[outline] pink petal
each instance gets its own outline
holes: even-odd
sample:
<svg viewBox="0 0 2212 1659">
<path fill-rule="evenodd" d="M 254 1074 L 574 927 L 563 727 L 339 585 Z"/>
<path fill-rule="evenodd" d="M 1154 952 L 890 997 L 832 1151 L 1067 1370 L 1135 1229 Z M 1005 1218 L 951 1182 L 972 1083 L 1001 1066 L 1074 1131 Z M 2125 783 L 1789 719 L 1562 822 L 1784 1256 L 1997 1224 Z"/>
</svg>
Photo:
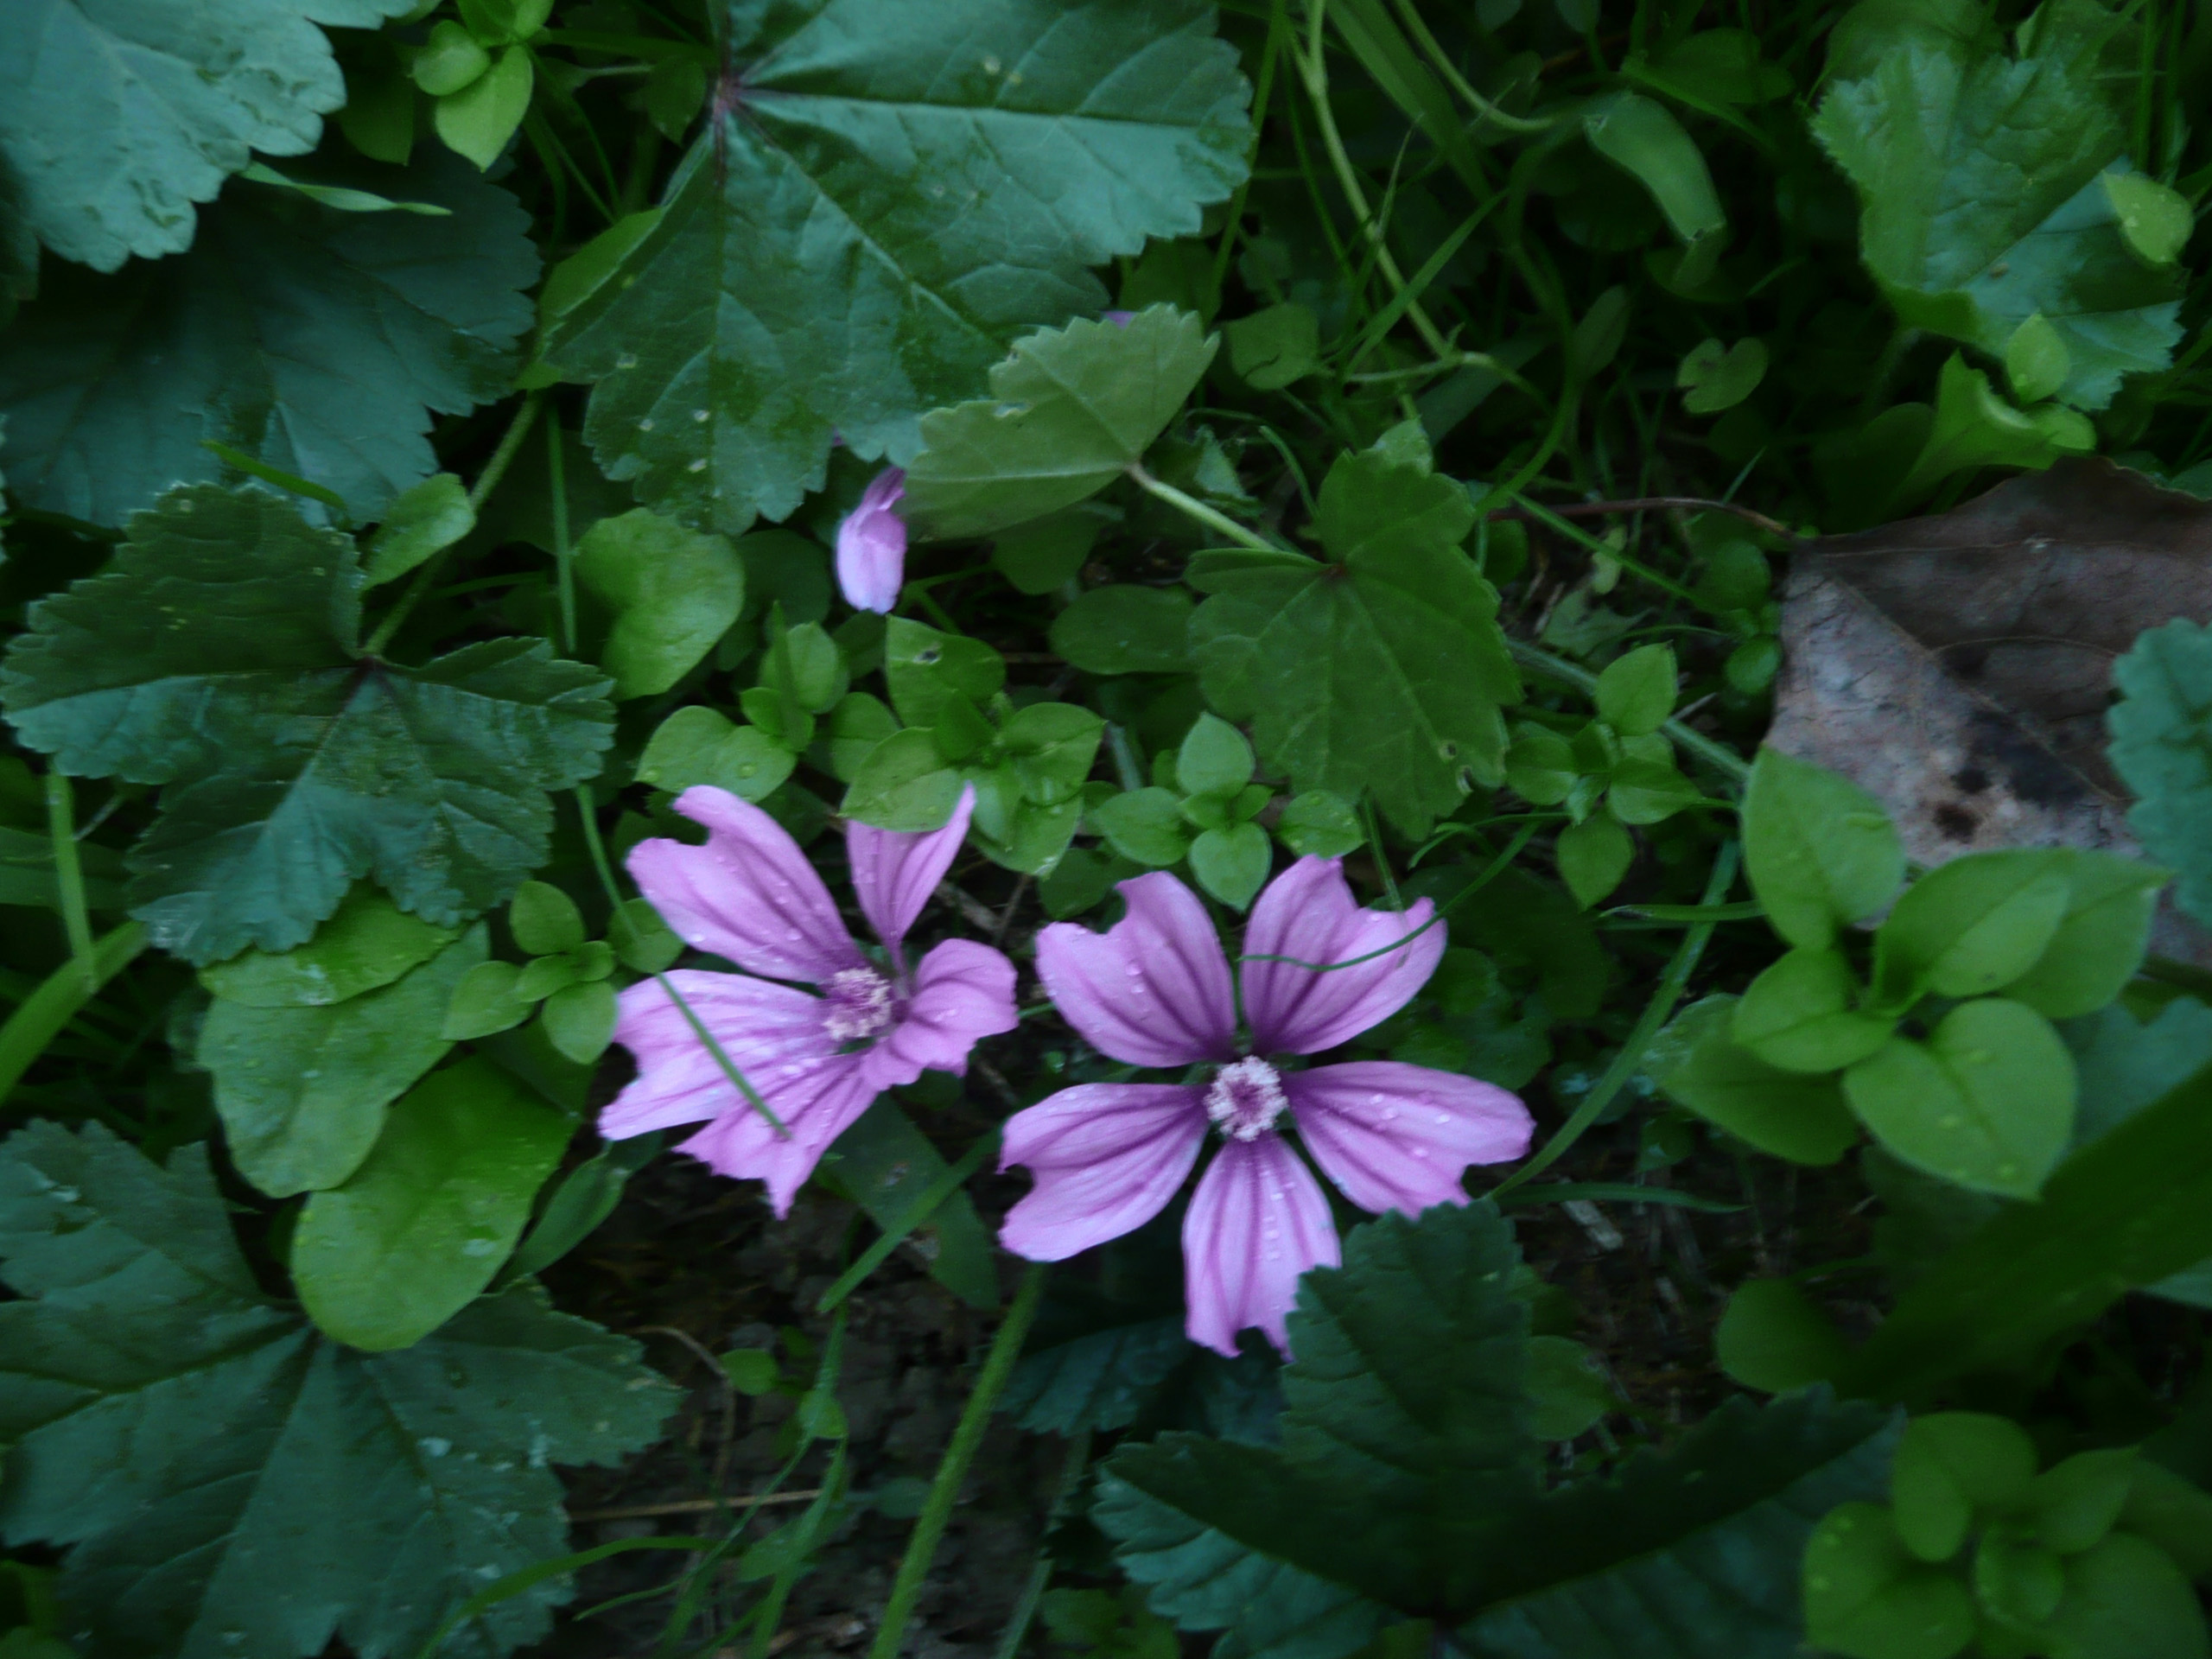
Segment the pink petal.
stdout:
<svg viewBox="0 0 2212 1659">
<path fill-rule="evenodd" d="M 1188 1176 L 1205 1135 L 1206 1122 L 1199 1090 L 1181 1085 L 1095 1083 L 1069 1088 L 1015 1115 L 1005 1126 L 1000 1169 L 1019 1165 L 1030 1168 L 1037 1184 L 1009 1212 L 1000 1235 L 1004 1248 L 1033 1261 L 1058 1261 L 1135 1230 L 1159 1213 Z"/>
<path fill-rule="evenodd" d="M 1014 1030 L 1019 1022 L 1014 1003 L 1015 969 L 1001 951 L 975 940 L 954 939 L 940 943 L 922 958 L 903 1018 L 868 1051 L 873 1072 L 880 1088 L 911 1084 L 925 1067 L 964 1075 L 969 1052 L 982 1038 Z"/>
<path fill-rule="evenodd" d="M 1068 1022 L 1100 1052 L 1130 1065 L 1166 1067 L 1235 1058 L 1235 1008 L 1227 964 L 1210 920 L 1198 898 L 1174 876 L 1156 871 L 1118 884 L 1128 906 L 1125 917 L 1103 936 L 1068 922 L 1050 925 L 1038 935 L 1037 969 L 1046 990 Z"/>
<path fill-rule="evenodd" d="M 1131 309 L 1107 309 L 1101 313 L 1101 319 L 1121 327 L 1126 327 L 1134 319 L 1135 314 Z"/>
<path fill-rule="evenodd" d="M 1286 1319 L 1294 1305 L 1298 1277 L 1315 1266 L 1338 1266 L 1341 1251 L 1326 1200 L 1318 1183 L 1282 1137 L 1269 1132 L 1249 1141 L 1226 1140 L 1196 1190 L 1184 1221 L 1183 1241 L 1186 1276 L 1186 1333 L 1192 1341 L 1234 1357 L 1239 1332 L 1256 1325 L 1287 1355 Z"/>
<path fill-rule="evenodd" d="M 884 830 L 851 820 L 847 828 L 847 842 L 853 880 L 860 907 L 895 959 L 899 958 L 904 938 L 949 869 L 964 839 L 976 800 L 973 784 L 966 785 L 948 823 L 938 830 L 919 834 Z"/>
<path fill-rule="evenodd" d="M 1503 1089 L 1471 1077 L 1403 1063 L 1370 1060 L 1285 1074 L 1283 1085 L 1306 1148 L 1320 1168 L 1355 1205 L 1372 1212 L 1396 1210 L 1410 1217 L 1439 1203 L 1465 1204 L 1459 1177 L 1467 1166 L 1505 1163 L 1525 1154 L 1533 1132 L 1532 1116 L 1519 1099 Z"/>
<path fill-rule="evenodd" d="M 1239 968 L 1246 1014 L 1253 1027 L 1255 1052 L 1314 1053 L 1336 1046 L 1370 1028 L 1404 1006 L 1433 973 L 1448 941 L 1441 925 L 1428 928 L 1404 946 L 1354 967 L 1320 972 L 1286 963 L 1244 961 Z M 1279 955 L 1316 964 L 1343 962 L 1382 950 L 1421 928 L 1433 913 L 1433 901 L 1422 898 L 1402 913 L 1357 907 L 1337 860 L 1306 856 L 1276 878 L 1259 897 L 1245 934 L 1245 956 Z"/>
<path fill-rule="evenodd" d="M 747 1109 L 722 1114 L 678 1147 L 725 1176 L 765 1180 L 775 1215 L 785 1216 L 796 1193 L 831 1144 L 873 1103 L 880 1091 L 868 1076 L 863 1053 L 821 1057 L 787 1067 L 774 1097 L 776 1110 L 790 1134 L 782 1137 L 757 1113 Z"/>
<path fill-rule="evenodd" d="M 621 992 L 613 1040 L 632 1051 L 639 1074 L 601 1114 L 599 1130 L 607 1139 L 622 1139 L 655 1129 L 738 1112 L 757 1116 L 680 1009 L 656 980 L 644 980 Z M 795 988 L 747 976 L 699 970 L 679 970 L 665 976 L 746 1079 L 780 1117 L 785 1115 L 780 1092 L 788 1066 L 833 1056 L 838 1046 L 824 1030 L 821 1001 Z"/>
<path fill-rule="evenodd" d="M 904 469 L 891 467 L 880 473 L 868 486 L 858 505 L 840 524 L 836 537 L 836 567 L 841 589 L 847 601 L 857 609 L 887 613 L 897 601 L 902 583 L 908 531 L 892 507 L 904 494 Z"/>
<path fill-rule="evenodd" d="M 709 828 L 709 842 L 700 848 L 658 837 L 640 842 L 627 860 L 630 874 L 674 932 L 695 947 L 723 957 L 752 973 L 820 984 L 842 969 L 865 965 L 824 884 L 789 834 L 767 812 L 714 785 L 696 785 L 677 798 L 676 810 Z"/>
</svg>

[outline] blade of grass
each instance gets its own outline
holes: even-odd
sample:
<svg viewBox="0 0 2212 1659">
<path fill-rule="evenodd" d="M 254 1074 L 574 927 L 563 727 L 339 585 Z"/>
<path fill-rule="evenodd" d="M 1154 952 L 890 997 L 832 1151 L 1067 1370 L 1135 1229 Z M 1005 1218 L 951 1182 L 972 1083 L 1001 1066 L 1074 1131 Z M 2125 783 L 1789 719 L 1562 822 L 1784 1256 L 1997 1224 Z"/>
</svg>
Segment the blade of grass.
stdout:
<svg viewBox="0 0 2212 1659">
<path fill-rule="evenodd" d="M 131 920 L 98 939 L 92 947 L 90 973 L 73 957 L 50 974 L 15 1010 L 0 1030 L 0 1103 L 3 1103 L 22 1076 L 88 1001 L 144 950 L 149 942 L 143 925 Z"/>
</svg>

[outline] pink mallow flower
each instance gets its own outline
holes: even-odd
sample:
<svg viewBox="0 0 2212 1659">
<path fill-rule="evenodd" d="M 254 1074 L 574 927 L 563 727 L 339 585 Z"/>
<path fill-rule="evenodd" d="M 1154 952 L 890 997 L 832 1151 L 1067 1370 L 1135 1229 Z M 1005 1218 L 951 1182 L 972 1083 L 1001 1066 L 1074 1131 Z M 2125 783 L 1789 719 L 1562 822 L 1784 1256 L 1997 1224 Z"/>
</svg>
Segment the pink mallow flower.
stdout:
<svg viewBox="0 0 2212 1659">
<path fill-rule="evenodd" d="M 679 969 L 665 976 L 784 1127 L 780 1132 L 747 1100 L 657 979 L 642 980 L 622 993 L 614 1039 L 636 1055 L 639 1075 L 602 1113 L 599 1129 L 609 1140 L 704 1120 L 705 1127 L 679 1147 L 727 1176 L 763 1179 L 779 1217 L 823 1153 L 886 1088 L 912 1083 L 926 1067 L 961 1074 L 977 1039 L 1015 1028 L 1014 968 L 1001 952 L 973 940 L 941 942 L 909 972 L 903 940 L 960 849 L 975 804 L 971 786 L 943 830 L 907 835 L 849 823 L 846 838 L 858 906 L 885 946 L 889 971 L 870 961 L 850 935 L 824 883 L 791 836 L 764 810 L 718 787 L 700 785 L 679 795 L 675 808 L 710 830 L 703 847 L 662 838 L 641 842 L 627 860 L 634 880 L 671 928 L 690 945 L 734 962 L 745 974 Z"/>
<path fill-rule="evenodd" d="M 894 607 L 901 589 L 907 538 L 906 526 L 893 508 L 904 495 L 904 470 L 895 467 L 884 469 L 868 485 L 857 506 L 840 522 L 836 537 L 836 569 L 842 596 L 857 609 L 887 613 Z"/>
<path fill-rule="evenodd" d="M 1173 875 L 1155 872 L 1120 883 L 1128 913 L 1103 936 L 1071 924 L 1051 925 L 1038 938 L 1039 975 L 1064 1018 L 1101 1053 L 1136 1066 L 1217 1068 L 1195 1084 L 1112 1083 L 1075 1085 L 1014 1116 L 1006 1127 L 1001 1166 L 1027 1166 L 1037 1184 L 1007 1216 L 1001 1243 L 1030 1260 L 1058 1261 L 1136 1229 L 1164 1209 L 1193 1168 L 1211 1125 L 1223 1141 L 1192 1198 L 1183 1224 L 1188 1335 L 1195 1342 L 1234 1356 L 1238 1332 L 1255 1325 L 1287 1352 L 1285 1321 L 1301 1273 L 1340 1261 L 1327 1198 L 1281 1130 L 1294 1124 L 1309 1157 L 1361 1209 L 1414 1214 L 1440 1203 L 1466 1203 L 1459 1176 L 1469 1165 L 1510 1161 L 1527 1151 L 1533 1120 L 1517 1096 L 1489 1083 L 1405 1063 L 1364 1060 L 1302 1070 L 1281 1069 L 1268 1056 L 1314 1054 L 1350 1040 L 1402 1007 L 1433 973 L 1446 943 L 1427 899 L 1398 913 L 1357 908 L 1336 861 L 1307 856 L 1275 879 L 1257 900 L 1247 928 L 1239 982 L 1250 1039 L 1241 1042 L 1228 963 L 1200 900 Z M 1295 964 L 1338 963 L 1382 950 L 1374 959 L 1326 973 Z"/>
</svg>

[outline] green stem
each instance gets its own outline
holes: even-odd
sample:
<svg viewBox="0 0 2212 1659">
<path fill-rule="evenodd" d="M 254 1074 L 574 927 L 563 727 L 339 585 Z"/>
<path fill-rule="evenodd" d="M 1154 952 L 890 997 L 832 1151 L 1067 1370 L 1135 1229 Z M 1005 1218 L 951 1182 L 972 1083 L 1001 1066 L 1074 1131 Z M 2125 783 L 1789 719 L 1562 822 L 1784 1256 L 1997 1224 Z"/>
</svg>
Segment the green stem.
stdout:
<svg viewBox="0 0 2212 1659">
<path fill-rule="evenodd" d="M 1007 1314 L 998 1331 L 935 1477 L 896 1576 L 868 1659 L 898 1659 L 906 1632 L 969 1466 L 1036 1315 L 1049 1272 L 1046 1263 L 1030 1262 Z"/>
<path fill-rule="evenodd" d="M 557 418 L 548 424 L 548 461 L 551 519 L 556 568 L 556 588 L 564 652 L 573 658 L 576 652 L 577 620 L 572 565 L 561 425 Z"/>
<path fill-rule="evenodd" d="M 96 992 L 99 982 L 94 955 L 95 948 L 74 827 L 73 791 L 67 776 L 56 768 L 48 771 L 44 778 L 50 842 L 65 930 L 73 958 L 83 978 L 87 997 Z"/>
<path fill-rule="evenodd" d="M 1686 932 L 1649 1003 L 1599 1082 L 1545 1146 L 1488 1194 L 1494 1199 L 1526 1182 L 1561 1159 L 1596 1121 L 1638 1070 L 1651 1043 L 1677 1003 L 1713 931 L 1713 922 L 1694 924 Z M 1733 883 L 1738 862 L 1738 843 L 1732 840 L 1723 844 L 1712 868 L 1701 904 L 1717 906 Z"/>
<path fill-rule="evenodd" d="M 995 1659 L 1016 1659 L 1027 1636 L 1052 1573 L 1053 1563 L 1048 1550 L 1040 1546 L 1029 1578 L 1002 1634 Z M 1091 1431 L 1084 1428 L 1069 1440 L 1056 1496 L 1047 1512 L 1048 1528 L 1065 1513 L 1090 1465 L 1092 1440 Z"/>
<path fill-rule="evenodd" d="M 1557 118 L 1518 117 L 1505 111 L 1475 90 L 1462 76 L 1421 18 L 1412 0 L 1395 0 L 1396 8 L 1407 28 L 1438 73 L 1459 97 L 1477 111 L 1479 120 L 1492 124 L 1503 130 L 1519 133 L 1533 133 L 1549 130 Z"/>
<path fill-rule="evenodd" d="M 1746 783 L 1750 774 L 1750 765 L 1732 749 L 1671 716 L 1662 728 L 1675 742 L 1707 762 L 1738 785 Z M 1506 643 L 1510 654 L 1524 665 L 1577 689 L 1594 698 L 1599 677 L 1535 645 L 1509 637 Z"/>
<path fill-rule="evenodd" d="M 541 406 L 542 392 L 535 390 L 525 394 L 524 402 L 467 496 L 472 513 L 480 512 L 484 504 L 512 464 Z M 432 556 L 418 570 L 403 596 L 386 614 L 361 651 L 364 656 L 378 656 L 434 584 L 435 575 L 453 550 L 448 547 Z"/>
<path fill-rule="evenodd" d="M 881 1236 L 818 1298 L 817 1313 L 834 1311 L 903 1242 L 977 1172 L 1001 1144 L 1001 1133 L 995 1128 L 982 1135 L 957 1162 L 944 1170 L 918 1197 L 904 1216 L 883 1230 Z"/>
<path fill-rule="evenodd" d="M 1287 550 L 1268 541 L 1243 524 L 1150 474 L 1139 462 L 1132 461 L 1125 468 L 1129 477 L 1145 491 L 1198 521 L 1254 550 L 1280 554 Z"/>
<path fill-rule="evenodd" d="M 99 939 L 92 947 L 90 974 L 85 973 L 73 958 L 54 972 L 23 1000 L 0 1029 L 0 1102 L 3 1102 L 24 1073 L 97 991 L 145 950 L 149 939 L 142 924 L 131 920 Z"/>
</svg>

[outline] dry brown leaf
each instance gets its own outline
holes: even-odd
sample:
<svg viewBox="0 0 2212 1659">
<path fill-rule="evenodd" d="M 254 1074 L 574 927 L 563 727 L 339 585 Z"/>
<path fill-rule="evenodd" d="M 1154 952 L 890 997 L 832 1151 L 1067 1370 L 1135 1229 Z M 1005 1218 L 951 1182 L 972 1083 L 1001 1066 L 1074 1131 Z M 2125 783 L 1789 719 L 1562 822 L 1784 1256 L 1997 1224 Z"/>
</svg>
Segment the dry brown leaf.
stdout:
<svg viewBox="0 0 2212 1659">
<path fill-rule="evenodd" d="M 1807 543 L 1796 554 L 1783 612 L 1783 663 L 1769 742 L 1853 778 L 1889 806 L 1913 861 L 1931 867 L 1964 852 L 2012 846 L 2066 845 L 2139 854 L 2124 819 L 2129 798 L 2103 753 L 2111 665 L 2144 629 L 2179 616 L 2212 621 L 2212 505 L 2102 461 L 2088 459 L 2013 479 L 1948 512 Z M 2202 958 L 2205 947 L 2162 927 L 2158 948 Z"/>
</svg>

